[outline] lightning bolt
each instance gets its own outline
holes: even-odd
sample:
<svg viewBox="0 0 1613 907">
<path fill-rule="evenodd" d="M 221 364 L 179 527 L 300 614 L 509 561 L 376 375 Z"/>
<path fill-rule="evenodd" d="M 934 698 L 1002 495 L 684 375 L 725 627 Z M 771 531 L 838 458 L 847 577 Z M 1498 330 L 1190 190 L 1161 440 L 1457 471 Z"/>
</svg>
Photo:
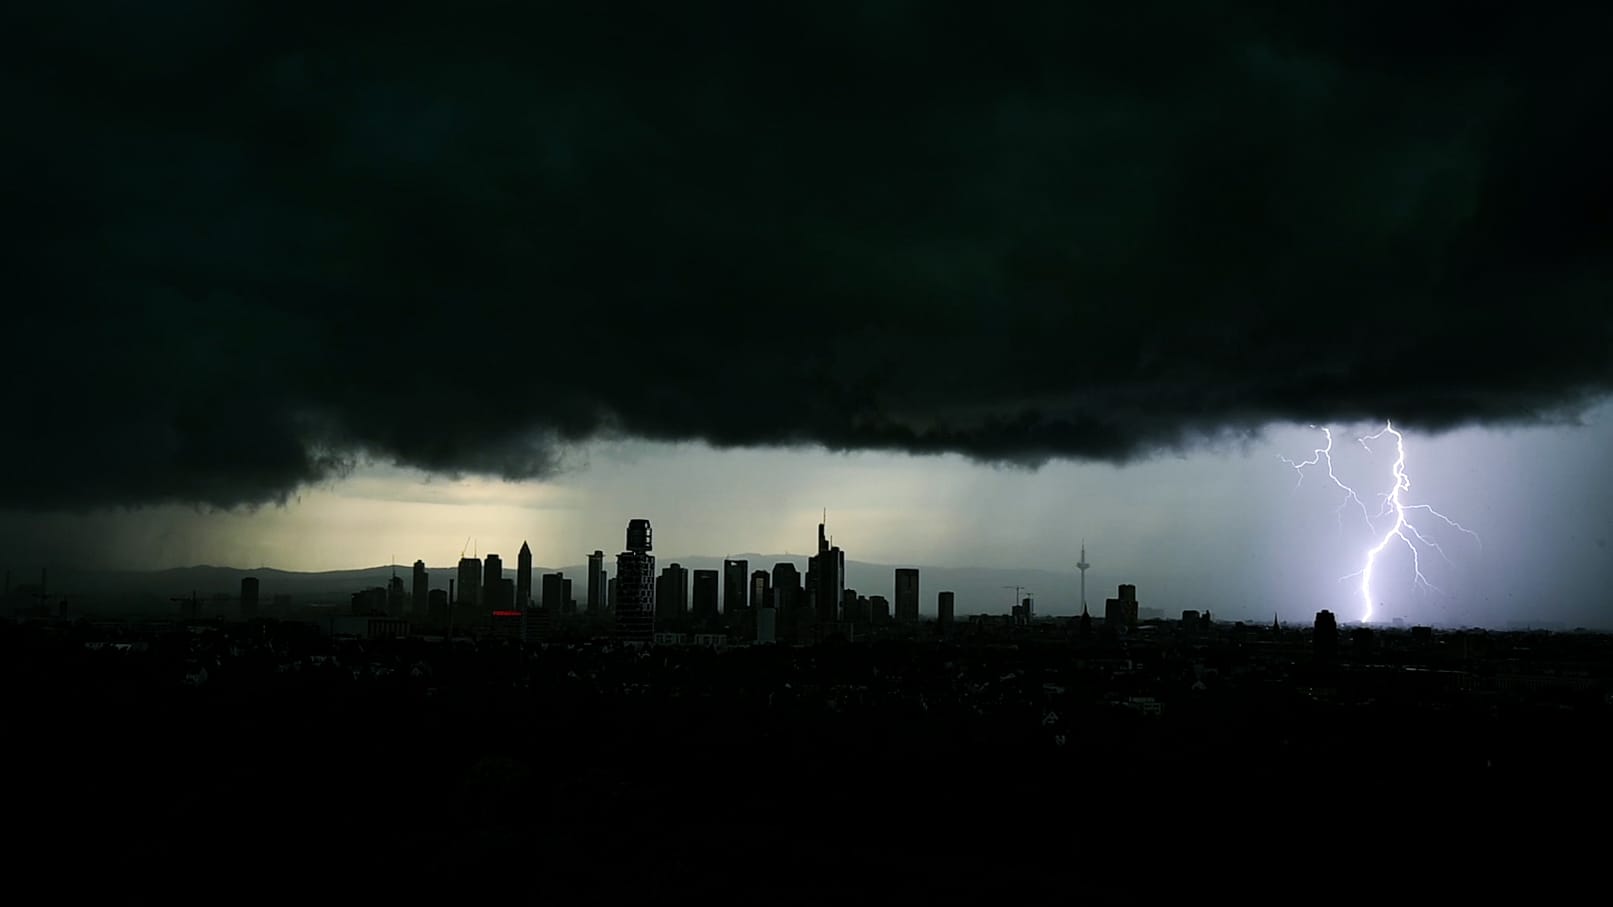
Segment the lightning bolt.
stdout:
<svg viewBox="0 0 1613 907">
<path fill-rule="evenodd" d="M 1435 552 L 1450 563 L 1443 548 L 1409 520 L 1408 511 L 1422 512 L 1471 537 L 1483 547 L 1477 534 L 1427 504 L 1408 504 L 1402 496 L 1412 488 L 1406 469 L 1406 453 L 1403 435 L 1387 420 L 1384 429 L 1355 440 L 1370 453 L 1374 453 L 1371 444 L 1389 435 L 1394 439 L 1396 455 L 1391 471 L 1391 490 L 1377 494 L 1382 503 L 1376 515 L 1370 514 L 1365 503 L 1353 488 L 1343 482 L 1335 472 L 1332 458 L 1333 438 L 1330 429 L 1322 428 L 1327 444 L 1314 450 L 1310 459 L 1297 461 L 1284 457 L 1278 457 L 1297 472 L 1301 483 L 1307 467 L 1324 466 L 1331 481 L 1344 492 L 1345 498 L 1336 511 L 1342 528 L 1342 513 L 1352 502 L 1358 506 L 1369 529 L 1378 537 L 1378 542 L 1364 552 L 1362 569 L 1339 578 L 1340 582 L 1359 577 L 1363 611 L 1362 622 L 1370 622 L 1374 616 L 1372 586 L 1379 556 L 1398 539 L 1411 554 L 1414 587 L 1439 592 L 1422 571 L 1420 545 Z M 1380 534 L 1379 521 L 1392 517 L 1391 526 Z"/>
<path fill-rule="evenodd" d="M 1363 517 L 1370 526 L 1371 522 L 1366 506 L 1353 489 L 1343 483 L 1334 471 L 1332 456 L 1333 438 L 1330 428 L 1321 427 L 1326 443 L 1324 447 L 1315 449 L 1310 459 L 1297 462 L 1286 457 L 1278 457 L 1281 461 L 1293 468 L 1298 475 L 1296 482 L 1296 490 L 1303 482 L 1306 467 L 1319 465 L 1324 463 L 1328 477 L 1334 484 L 1345 493 L 1345 498 L 1335 512 L 1342 531 L 1342 514 L 1352 501 L 1359 506 Z"/>
</svg>

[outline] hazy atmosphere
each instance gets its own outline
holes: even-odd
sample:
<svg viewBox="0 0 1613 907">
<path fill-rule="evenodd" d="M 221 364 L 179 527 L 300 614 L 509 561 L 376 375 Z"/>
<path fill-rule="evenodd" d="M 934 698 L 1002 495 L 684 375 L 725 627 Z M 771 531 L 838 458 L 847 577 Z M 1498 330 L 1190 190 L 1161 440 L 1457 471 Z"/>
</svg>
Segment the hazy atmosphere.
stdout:
<svg viewBox="0 0 1613 907">
<path fill-rule="evenodd" d="M 1037 469 L 982 466 L 959 457 L 801 450 L 713 450 L 704 446 L 625 442 L 582 445 L 569 452 L 567 470 L 548 481 L 443 478 L 377 465 L 302 490 L 285 504 L 214 512 L 170 506 L 80 514 L 6 512 L 0 522 L 14 569 L 38 563 L 129 569 L 203 564 L 323 571 L 425 560 L 431 567 L 452 567 L 465 547 L 510 558 L 527 541 L 539 566 L 575 567 L 596 547 L 614 557 L 627 519 L 645 515 L 655 524 L 658 560 L 752 554 L 806 556 L 824 507 L 835 542 L 855 561 L 894 565 L 1002 568 L 973 586 L 992 590 L 959 600 L 960 611 L 1005 611 L 1013 593 L 994 588 L 1022 570 L 1044 613 L 1078 612 L 1076 558 L 1083 537 L 1090 548 L 1089 603 L 1132 581 L 1146 605 L 1164 609 L 1207 608 L 1230 619 L 1305 621 L 1318 607 L 1359 618 L 1359 582 L 1338 579 L 1361 568 L 1362 552 L 1378 539 L 1325 474 L 1299 475 L 1279 457 L 1302 461 L 1324 442 L 1318 430 L 1274 426 L 1255 440 L 1113 466 L 1056 461 Z M 1613 405 L 1591 409 L 1582 425 L 1407 435 L 1408 503 L 1429 503 L 1479 536 L 1478 541 L 1431 520 L 1419 523 L 1450 560 L 1425 551 L 1421 567 L 1437 591 L 1415 589 L 1408 554 L 1390 547 L 1374 585 L 1386 618 L 1453 624 L 1613 625 L 1606 589 L 1613 586 L 1613 486 L 1604 479 L 1604 453 L 1613 447 Z M 1369 453 L 1352 440 L 1382 425 L 1335 428 L 1337 472 L 1370 501 L 1391 485 L 1392 450 Z M 929 612 L 938 587 L 929 581 L 922 606 Z M 1061 574 L 1051 582 L 1029 570 Z"/>
<path fill-rule="evenodd" d="M 1408 500 L 1434 505 L 1469 528 L 1423 556 L 1431 592 L 1404 587 L 1398 540 L 1373 576 L 1385 617 L 1613 622 L 1606 604 L 1609 482 L 1595 461 L 1610 441 L 1603 399 L 1612 386 L 1608 80 L 1590 76 L 1610 14 L 1576 5 L 1524 21 L 1470 9 L 1456 29 L 1443 11 L 1392 6 L 1280 13 L 1255 5 L 1144 4 L 1137 15 L 1056 2 L 981 12 L 953 3 L 547 7 L 388 5 L 385 16 L 313 3 L 199 4 L 34 4 L 8 13 L 10 106 L 16 134 L 0 150 L 7 173 L 10 296 L 27 312 L 0 403 L 16 433 L 0 450 L 0 550 L 19 576 L 50 562 L 154 566 L 213 563 L 309 570 L 457 558 L 466 541 L 510 555 L 524 538 L 552 565 L 619 548 L 628 518 L 653 519 L 660 555 L 807 552 L 822 509 L 850 558 L 878 563 L 1069 569 L 1083 536 L 1091 541 L 1095 587 L 1130 579 L 1162 608 L 1200 601 L 1227 615 L 1361 611 L 1348 581 L 1373 539 L 1363 520 L 1338 524 L 1329 480 L 1292 472 L 1319 442 L 1303 426 L 1341 424 L 1340 459 L 1372 495 L 1387 493 L 1393 458 L 1353 443 L 1389 420 L 1408 433 Z M 1070 589 L 1042 589 L 1048 607 L 1072 607 Z"/>
</svg>

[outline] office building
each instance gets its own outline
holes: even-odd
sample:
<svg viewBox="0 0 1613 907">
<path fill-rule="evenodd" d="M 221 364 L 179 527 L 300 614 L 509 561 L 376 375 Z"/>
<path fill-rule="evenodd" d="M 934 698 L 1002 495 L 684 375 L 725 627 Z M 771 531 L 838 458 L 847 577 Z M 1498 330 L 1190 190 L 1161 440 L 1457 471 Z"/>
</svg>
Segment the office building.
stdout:
<svg viewBox="0 0 1613 907">
<path fill-rule="evenodd" d="M 1338 630 L 1335 616 L 1329 609 L 1316 612 L 1313 628 L 1313 653 L 1318 660 L 1329 661 L 1336 658 L 1338 650 Z"/>
<path fill-rule="evenodd" d="M 528 542 L 524 541 L 518 554 L 518 564 L 513 606 L 514 610 L 526 610 L 531 606 L 533 562 L 532 555 Z"/>
<path fill-rule="evenodd" d="M 240 586 L 240 612 L 242 619 L 247 620 L 257 619 L 259 604 L 259 578 L 247 576 L 242 578 Z"/>
<path fill-rule="evenodd" d="M 897 568 L 895 572 L 895 617 L 898 622 L 916 622 L 919 618 L 919 570 L 912 568 Z"/>
<path fill-rule="evenodd" d="M 725 559 L 723 563 L 723 590 L 722 609 L 725 616 L 733 616 L 745 610 L 748 605 L 747 585 L 749 577 L 748 561 L 742 560 Z"/>
<path fill-rule="evenodd" d="M 777 624 L 777 609 L 769 602 L 764 602 L 756 607 L 757 622 L 756 637 L 756 643 L 769 644 L 776 642 Z"/>
<path fill-rule="evenodd" d="M 949 591 L 938 592 L 938 602 L 937 615 L 939 632 L 944 636 L 950 634 L 955 621 L 955 597 L 953 592 Z"/>
<path fill-rule="evenodd" d="M 772 580 L 773 595 L 775 606 L 782 615 L 791 615 L 800 603 L 802 593 L 800 572 L 793 563 L 778 562 L 773 569 Z"/>
<path fill-rule="evenodd" d="M 577 612 L 576 603 L 573 593 L 573 586 L 571 578 L 564 578 L 563 583 L 562 595 L 563 609 L 564 613 L 571 614 Z"/>
<path fill-rule="evenodd" d="M 776 603 L 773 598 L 770 573 L 765 570 L 756 570 L 750 575 L 749 596 L 751 607 L 756 608 L 765 606 L 769 608 L 774 608 Z"/>
<path fill-rule="evenodd" d="M 1127 630 L 1135 628 L 1138 621 L 1138 605 L 1135 595 L 1135 586 L 1131 584 L 1119 584 L 1117 597 L 1107 599 L 1105 604 L 1104 621 L 1106 631 Z"/>
<path fill-rule="evenodd" d="M 586 596 L 586 612 L 595 615 L 604 609 L 606 602 L 606 584 L 603 551 L 597 549 L 587 557 Z"/>
<path fill-rule="evenodd" d="M 462 557 L 459 562 L 457 574 L 457 585 L 453 604 L 457 610 L 457 616 L 463 619 L 480 603 L 481 561 L 474 557 Z"/>
<path fill-rule="evenodd" d="M 691 604 L 694 615 L 702 620 L 711 620 L 718 617 L 719 609 L 719 574 L 717 570 L 697 569 L 692 572 L 692 589 Z"/>
<path fill-rule="evenodd" d="M 541 608 L 553 615 L 559 615 L 565 612 L 565 578 L 562 572 L 551 572 L 543 575 L 541 581 Z"/>
<path fill-rule="evenodd" d="M 663 618 L 674 619 L 686 615 L 689 608 L 689 570 L 675 562 L 662 570 L 656 593 L 656 611 L 658 619 Z"/>
<path fill-rule="evenodd" d="M 403 579 L 396 575 L 394 566 L 394 574 L 390 577 L 387 589 L 387 599 L 386 612 L 389 617 L 395 620 L 405 619 L 407 615 L 407 603 L 408 599 Z"/>
<path fill-rule="evenodd" d="M 413 564 L 411 599 L 413 619 L 422 622 L 428 619 L 430 602 L 429 574 L 424 560 L 418 560 Z"/>
<path fill-rule="evenodd" d="M 867 598 L 869 619 L 870 623 L 882 624 L 889 623 L 892 618 L 890 602 L 886 597 L 879 595 L 874 595 Z"/>
<path fill-rule="evenodd" d="M 844 594 L 845 570 L 844 552 L 832 544 L 826 535 L 825 524 L 821 522 L 818 526 L 817 554 L 809 558 L 808 583 L 812 590 L 813 604 L 818 621 L 822 623 L 832 623 L 837 619 Z"/>
<path fill-rule="evenodd" d="M 626 550 L 618 555 L 616 576 L 617 590 L 616 617 L 617 639 L 630 644 L 648 644 L 653 641 L 655 598 L 655 569 L 650 521 L 644 519 L 633 519 L 628 524 Z"/>
<path fill-rule="evenodd" d="M 500 556 L 496 554 L 485 555 L 481 588 L 480 610 L 508 610 L 508 605 L 499 600 L 502 578 L 502 562 Z"/>
</svg>

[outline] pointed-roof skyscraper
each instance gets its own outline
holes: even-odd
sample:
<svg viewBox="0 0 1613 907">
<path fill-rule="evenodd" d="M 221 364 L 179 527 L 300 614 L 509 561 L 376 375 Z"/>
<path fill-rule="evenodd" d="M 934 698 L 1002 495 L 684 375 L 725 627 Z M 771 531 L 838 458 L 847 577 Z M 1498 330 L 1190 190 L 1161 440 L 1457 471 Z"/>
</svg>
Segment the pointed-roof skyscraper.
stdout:
<svg viewBox="0 0 1613 907">
<path fill-rule="evenodd" d="M 513 606 L 519 610 L 526 610 L 531 602 L 532 582 L 532 555 L 528 543 L 524 540 L 518 554 L 518 563 L 516 585 L 516 600 Z"/>
</svg>

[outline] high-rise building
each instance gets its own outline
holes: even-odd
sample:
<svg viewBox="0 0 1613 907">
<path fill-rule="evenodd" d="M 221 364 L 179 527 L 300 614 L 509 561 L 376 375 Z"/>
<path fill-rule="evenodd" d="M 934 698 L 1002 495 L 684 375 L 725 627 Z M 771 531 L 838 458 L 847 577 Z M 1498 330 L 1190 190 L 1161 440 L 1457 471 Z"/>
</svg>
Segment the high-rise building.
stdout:
<svg viewBox="0 0 1613 907">
<path fill-rule="evenodd" d="M 723 563 L 723 593 L 722 608 L 724 615 L 733 616 L 743 611 L 748 607 L 747 584 L 749 578 L 748 561 L 741 559 L 725 559 Z"/>
<path fill-rule="evenodd" d="M 1120 584 L 1118 588 L 1118 597 L 1106 599 L 1104 615 L 1105 631 L 1110 632 L 1121 629 L 1134 629 L 1138 621 L 1138 605 L 1135 595 L 1135 586 L 1131 584 Z"/>
<path fill-rule="evenodd" d="M 955 597 L 952 591 L 940 591 L 938 595 L 938 607 L 937 612 L 939 632 L 943 635 L 948 635 L 952 629 L 955 619 Z"/>
<path fill-rule="evenodd" d="M 429 575 L 425 562 L 417 559 L 413 566 L 411 599 L 413 620 L 424 622 L 429 619 Z"/>
<path fill-rule="evenodd" d="M 387 589 L 387 615 L 392 619 L 397 620 L 406 617 L 406 610 L 407 596 L 403 579 L 394 572 L 389 581 Z"/>
<path fill-rule="evenodd" d="M 689 603 L 689 570 L 674 562 L 662 570 L 656 593 L 656 612 L 658 618 L 677 618 L 687 614 Z"/>
<path fill-rule="evenodd" d="M 874 595 L 867 598 L 869 617 L 870 622 L 881 624 L 888 623 L 892 617 L 890 603 L 886 596 Z"/>
<path fill-rule="evenodd" d="M 776 642 L 777 624 L 777 610 L 770 601 L 764 601 L 756 606 L 755 610 L 757 617 L 756 642 L 764 644 Z"/>
<path fill-rule="evenodd" d="M 772 576 L 772 585 L 775 604 L 780 613 L 785 615 L 792 614 L 801 601 L 801 579 L 799 571 L 794 564 L 786 562 L 775 563 Z"/>
<path fill-rule="evenodd" d="M 519 610 L 512 606 L 516 600 L 516 583 L 514 578 L 504 577 L 499 580 L 498 610 L 509 612 Z"/>
<path fill-rule="evenodd" d="M 633 519 L 628 524 L 626 550 L 618 555 L 616 576 L 617 586 L 616 623 L 618 640 L 634 644 L 646 644 L 654 641 L 655 575 L 651 528 L 649 521 L 644 519 Z"/>
<path fill-rule="evenodd" d="M 607 587 L 606 604 L 607 610 L 614 612 L 618 601 L 618 582 L 616 577 L 610 577 L 607 582 Z"/>
<path fill-rule="evenodd" d="M 831 545 L 826 535 L 824 522 L 818 525 L 818 553 L 809 559 L 809 583 L 812 587 L 814 608 L 819 622 L 832 624 L 838 617 L 844 591 L 845 573 L 844 551 Z"/>
<path fill-rule="evenodd" d="M 428 604 L 425 616 L 425 621 L 434 627 L 442 626 L 447 623 L 448 615 L 449 598 L 447 590 L 439 589 L 430 589 L 427 596 Z"/>
<path fill-rule="evenodd" d="M 1316 613 L 1313 629 L 1313 653 L 1318 660 L 1331 660 L 1336 657 L 1338 649 L 1338 631 L 1336 619 L 1332 611 L 1324 609 Z"/>
<path fill-rule="evenodd" d="M 257 577 L 242 577 L 240 589 L 240 613 L 243 620 L 254 620 L 258 616 L 259 598 L 259 581 Z"/>
<path fill-rule="evenodd" d="M 604 609 L 606 589 L 605 574 L 603 567 L 604 557 L 602 550 L 596 550 L 587 557 L 587 590 L 586 607 L 587 613 L 595 614 Z"/>
<path fill-rule="evenodd" d="M 568 614 L 576 613 L 576 604 L 573 594 L 572 578 L 565 578 L 563 582 L 562 600 L 563 604 L 563 611 Z"/>
<path fill-rule="evenodd" d="M 541 582 L 541 608 L 552 615 L 558 615 L 565 612 L 565 578 L 562 571 L 543 574 Z"/>
<path fill-rule="evenodd" d="M 703 620 L 715 619 L 718 615 L 719 603 L 719 574 L 717 570 L 705 569 L 695 569 L 692 575 L 692 609 L 695 616 Z"/>
<path fill-rule="evenodd" d="M 460 618 L 461 622 L 469 616 L 470 610 L 480 605 L 481 561 L 474 557 L 462 557 L 459 562 L 457 574 L 457 587 L 453 605 L 457 612 L 456 617 Z"/>
<path fill-rule="evenodd" d="M 763 607 L 773 608 L 776 604 L 772 594 L 770 573 L 765 570 L 756 570 L 750 574 L 749 599 L 752 608 Z"/>
<path fill-rule="evenodd" d="M 533 561 L 531 551 L 528 542 L 524 541 L 518 554 L 518 566 L 513 607 L 518 610 L 527 610 L 531 605 Z"/>
<path fill-rule="evenodd" d="M 867 623 L 867 617 L 860 612 L 860 605 L 866 605 L 866 598 L 860 598 L 855 589 L 842 589 L 842 600 L 839 617 L 843 621 L 849 623 Z"/>
<path fill-rule="evenodd" d="M 500 596 L 502 576 L 502 562 L 499 555 L 491 553 L 484 558 L 484 566 L 481 586 L 482 596 L 480 603 L 480 610 L 488 611 L 495 610 L 509 610 L 509 605 L 498 600 Z"/>
<path fill-rule="evenodd" d="M 895 572 L 895 617 L 898 622 L 916 622 L 919 618 L 919 570 L 912 568 L 897 568 Z"/>
</svg>

